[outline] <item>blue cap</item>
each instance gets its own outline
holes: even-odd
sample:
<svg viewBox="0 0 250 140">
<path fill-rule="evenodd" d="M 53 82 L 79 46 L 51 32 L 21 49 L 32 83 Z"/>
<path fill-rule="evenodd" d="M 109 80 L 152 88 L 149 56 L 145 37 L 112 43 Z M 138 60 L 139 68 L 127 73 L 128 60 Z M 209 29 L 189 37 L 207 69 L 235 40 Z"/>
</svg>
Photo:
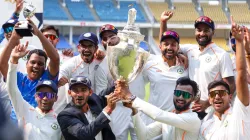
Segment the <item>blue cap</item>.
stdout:
<svg viewBox="0 0 250 140">
<path fill-rule="evenodd" d="M 71 78 L 69 82 L 69 89 L 71 90 L 73 85 L 76 85 L 81 84 L 87 86 L 90 90 L 91 88 L 91 83 L 90 79 L 84 76 L 76 76 L 78 77 Z"/>
<path fill-rule="evenodd" d="M 9 19 L 7 22 L 2 25 L 3 30 L 4 29 L 8 27 L 14 27 L 15 25 L 18 21 L 17 19 Z"/>
<path fill-rule="evenodd" d="M 78 42 L 80 43 L 80 41 L 85 41 L 83 40 L 91 41 L 93 43 L 97 46 L 98 44 L 98 40 L 97 36 L 93 33 L 87 32 L 89 33 L 84 33 L 79 36 L 79 38 Z"/>
<path fill-rule="evenodd" d="M 48 87 L 52 89 L 55 93 L 58 93 L 58 88 L 56 84 L 51 80 L 46 80 L 42 81 L 38 82 L 38 83 L 36 87 L 36 91 L 37 91 L 42 87 Z"/>
</svg>

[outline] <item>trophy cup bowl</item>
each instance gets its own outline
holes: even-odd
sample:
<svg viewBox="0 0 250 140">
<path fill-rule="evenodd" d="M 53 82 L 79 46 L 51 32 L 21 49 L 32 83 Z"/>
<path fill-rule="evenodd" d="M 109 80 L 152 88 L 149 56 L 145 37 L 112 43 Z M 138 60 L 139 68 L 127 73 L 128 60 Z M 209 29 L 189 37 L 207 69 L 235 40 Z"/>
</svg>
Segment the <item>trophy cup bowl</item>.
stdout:
<svg viewBox="0 0 250 140">
<path fill-rule="evenodd" d="M 149 53 L 145 51 L 139 50 L 139 46 L 140 42 L 144 40 L 144 35 L 143 35 L 139 32 L 139 28 L 134 24 L 136 16 L 136 10 L 133 8 L 129 10 L 128 15 L 128 20 L 127 24 L 122 31 L 118 31 L 118 34 L 107 41 L 107 50 L 108 66 L 113 80 L 124 80 L 127 84 L 133 81 L 142 70 L 144 65 L 149 57 Z M 129 101 L 123 100 L 121 101 L 125 102 Z"/>
<path fill-rule="evenodd" d="M 20 25 L 16 28 L 15 29 L 18 34 L 23 37 L 26 36 L 33 36 L 32 31 L 32 27 L 33 26 L 29 25 L 28 21 L 19 21 Z M 33 17 L 35 13 L 35 9 L 37 9 L 31 4 L 27 5 L 25 8 L 24 6 L 23 13 L 24 17 L 27 18 L 31 18 Z"/>
</svg>

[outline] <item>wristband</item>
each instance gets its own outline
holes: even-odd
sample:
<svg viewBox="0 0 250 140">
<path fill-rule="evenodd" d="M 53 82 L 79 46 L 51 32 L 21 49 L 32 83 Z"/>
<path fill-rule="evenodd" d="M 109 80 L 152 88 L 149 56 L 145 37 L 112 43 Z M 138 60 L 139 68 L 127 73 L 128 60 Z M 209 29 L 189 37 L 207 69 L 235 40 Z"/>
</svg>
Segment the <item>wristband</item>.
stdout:
<svg viewBox="0 0 250 140">
<path fill-rule="evenodd" d="M 14 15 L 18 17 L 19 17 L 20 14 L 15 12 Z"/>
</svg>

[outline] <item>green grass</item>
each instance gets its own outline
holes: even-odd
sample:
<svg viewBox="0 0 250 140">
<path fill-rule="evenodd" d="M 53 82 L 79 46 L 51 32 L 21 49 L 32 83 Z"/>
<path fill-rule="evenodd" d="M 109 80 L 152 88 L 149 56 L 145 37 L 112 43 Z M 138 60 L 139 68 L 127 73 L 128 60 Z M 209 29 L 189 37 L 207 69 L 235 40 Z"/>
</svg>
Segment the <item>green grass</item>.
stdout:
<svg viewBox="0 0 250 140">
<path fill-rule="evenodd" d="M 145 95 L 144 100 L 147 101 L 148 101 L 150 93 L 150 83 L 149 83 L 145 85 Z M 131 140 L 130 133 L 128 135 L 128 140 Z"/>
</svg>

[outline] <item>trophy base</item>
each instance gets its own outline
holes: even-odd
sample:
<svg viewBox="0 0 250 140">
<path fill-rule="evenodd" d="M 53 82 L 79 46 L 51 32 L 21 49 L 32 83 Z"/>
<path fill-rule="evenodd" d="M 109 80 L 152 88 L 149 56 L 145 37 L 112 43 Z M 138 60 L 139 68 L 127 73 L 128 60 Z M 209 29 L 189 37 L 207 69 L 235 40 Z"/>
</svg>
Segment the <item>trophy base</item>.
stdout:
<svg viewBox="0 0 250 140">
<path fill-rule="evenodd" d="M 20 25 L 16 28 L 15 29 L 15 30 L 19 35 L 23 37 L 26 36 L 33 36 L 32 31 L 32 26 L 27 22 L 29 21 L 19 21 Z"/>
<path fill-rule="evenodd" d="M 27 37 L 28 36 L 32 37 L 33 35 L 31 29 L 27 28 L 16 28 L 15 30 L 19 35 L 23 37 L 26 36 Z"/>
</svg>

